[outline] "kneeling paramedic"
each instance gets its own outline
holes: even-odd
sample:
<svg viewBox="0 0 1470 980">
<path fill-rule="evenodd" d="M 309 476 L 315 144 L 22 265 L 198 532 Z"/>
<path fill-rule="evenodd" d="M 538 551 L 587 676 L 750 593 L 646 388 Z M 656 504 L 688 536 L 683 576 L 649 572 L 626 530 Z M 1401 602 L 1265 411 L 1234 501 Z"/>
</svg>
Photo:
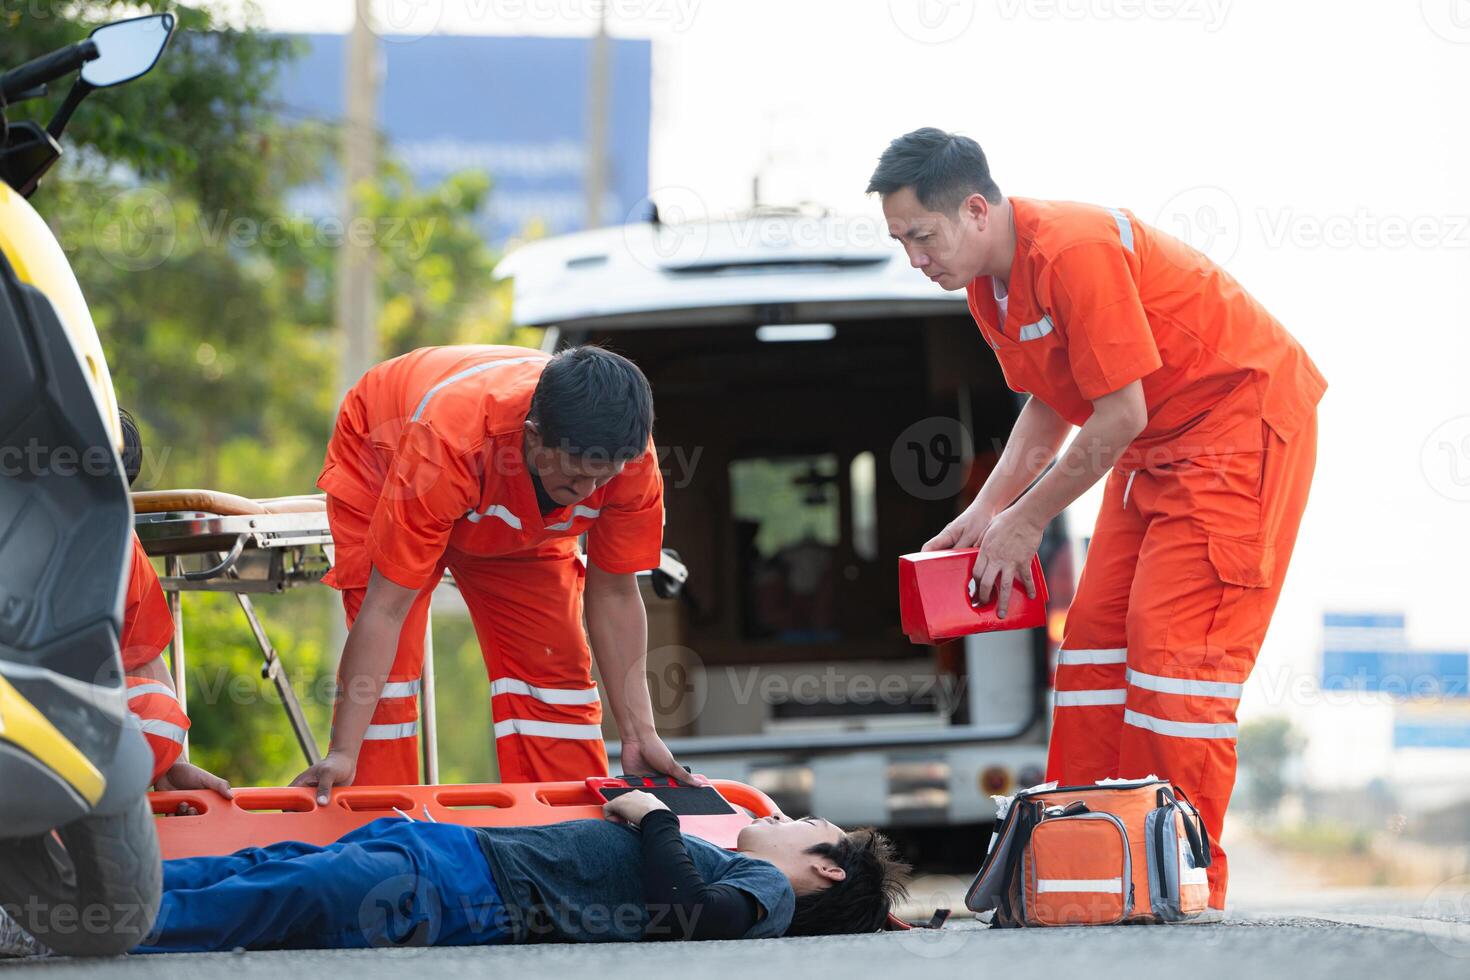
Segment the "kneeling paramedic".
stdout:
<svg viewBox="0 0 1470 980">
<path fill-rule="evenodd" d="M 324 801 L 333 785 L 418 782 L 418 707 L 426 626 L 432 592 L 448 568 L 470 612 L 489 675 L 499 775 L 504 782 L 557 781 L 607 774 L 599 695 L 590 673 L 593 652 L 622 736 L 622 769 L 688 778 L 656 733 L 646 677 L 647 618 L 634 574 L 660 564 L 663 520 L 662 480 L 652 447 L 653 401 L 647 380 L 631 361 L 596 347 L 572 348 L 553 355 L 507 345 L 424 348 L 375 366 L 343 399 L 318 485 L 325 492 L 336 557 L 326 582 L 341 591 L 350 629 L 339 665 L 339 690 L 328 754 L 292 784 L 317 786 Z M 577 539 L 587 535 L 585 565 Z"/>
<path fill-rule="evenodd" d="M 290 841 L 228 855 L 164 861 L 164 893 L 153 933 L 137 952 L 169 952 L 277 948 L 318 948 L 754 938 L 877 931 L 883 927 L 892 902 L 903 894 L 905 869 L 885 838 L 869 830 L 846 833 L 823 819 L 764 818 L 742 829 L 734 853 L 680 832 L 678 820 L 654 795 L 631 791 L 606 804 L 606 820 L 580 820 L 546 826 L 475 828 L 390 817 L 371 822 L 325 848 Z"/>
<path fill-rule="evenodd" d="M 1280 594 L 1315 468 L 1318 405 L 1327 384 L 1299 343 L 1226 272 L 1200 253 L 1116 208 L 1004 197 L 991 178 L 985 155 L 972 139 L 924 128 L 894 140 L 882 155 L 867 190 L 879 194 L 891 234 L 903 244 L 913 265 L 945 289 L 966 289 L 972 314 L 1012 390 L 1030 393 L 998 464 L 971 505 L 924 548 L 979 547 L 974 573 L 981 598 L 999 585 L 998 612 L 1003 614 L 1015 580 L 1034 595 L 1029 566 L 1047 524 L 1105 474 L 1104 497 L 1058 656 L 1048 779 L 1071 784 L 1158 774 L 1187 792 L 1217 843 L 1236 775 L 1236 708 Z M 1228 880 L 1224 852 L 1208 868 L 1211 908 L 1223 912 Z M 1058 463 L 1031 485 L 1054 460 L 1074 425 L 1082 428 Z"/>
</svg>

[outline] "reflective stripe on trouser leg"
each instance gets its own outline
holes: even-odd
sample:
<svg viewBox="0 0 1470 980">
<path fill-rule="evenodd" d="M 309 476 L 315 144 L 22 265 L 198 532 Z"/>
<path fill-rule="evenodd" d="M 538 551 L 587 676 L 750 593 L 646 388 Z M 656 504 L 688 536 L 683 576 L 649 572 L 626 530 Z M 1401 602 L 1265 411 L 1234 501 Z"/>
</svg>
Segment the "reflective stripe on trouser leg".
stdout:
<svg viewBox="0 0 1470 980">
<path fill-rule="evenodd" d="M 1126 652 L 1123 648 L 1064 649 L 1058 652 L 1051 737 L 1047 777 L 1065 784 L 1087 783 L 1114 775 L 1117 756 L 1117 738 L 1126 692 L 1123 684 Z"/>
<path fill-rule="evenodd" d="M 1157 773 L 1174 781 L 1195 803 L 1214 844 L 1215 858 L 1208 870 L 1211 907 L 1224 908 L 1228 884 L 1228 863 L 1219 841 L 1236 775 L 1236 713 L 1239 697 L 1261 647 L 1284 580 L 1308 494 L 1315 461 L 1315 419 L 1285 443 L 1265 429 L 1266 452 L 1256 457 L 1243 453 L 1171 471 L 1157 504 L 1165 519 L 1151 527 L 1135 582 L 1136 608 L 1130 608 L 1128 693 L 1120 759 L 1121 776 Z M 1220 523 L 1231 514 L 1238 514 L 1238 527 Z"/>
<path fill-rule="evenodd" d="M 578 780 L 607 773 L 607 758 L 601 734 L 602 708 L 591 674 L 590 650 L 583 626 L 582 597 L 585 569 L 571 548 L 564 552 L 528 560 L 484 559 L 456 556 L 453 572 L 476 629 L 491 685 L 499 778 L 506 782 Z"/>
<path fill-rule="evenodd" d="M 1046 778 L 1068 784 L 1087 783 L 1117 775 L 1118 743 L 1121 736 L 1127 653 L 1126 620 L 1129 592 L 1145 525 L 1139 508 L 1124 509 L 1120 504 L 1124 485 L 1121 471 L 1114 471 L 1104 486 L 1104 497 L 1073 603 L 1067 613 L 1065 635 L 1056 660 L 1054 713 Z"/>
<path fill-rule="evenodd" d="M 492 683 L 494 728 L 502 782 L 576 780 L 606 773 L 607 761 L 601 725 L 602 711 L 596 688 L 548 688 L 501 677 Z"/>
<path fill-rule="evenodd" d="M 373 712 L 359 752 L 354 785 L 411 785 L 420 782 L 419 699 L 424 651 L 424 638 L 432 585 L 416 599 L 405 620 L 394 661 Z M 362 588 L 342 592 L 349 626 L 355 619 L 365 593 Z M 365 697 L 363 685 L 360 681 L 346 687 L 339 695 L 344 699 Z M 440 576 L 436 572 L 432 581 L 436 584 Z"/>
</svg>

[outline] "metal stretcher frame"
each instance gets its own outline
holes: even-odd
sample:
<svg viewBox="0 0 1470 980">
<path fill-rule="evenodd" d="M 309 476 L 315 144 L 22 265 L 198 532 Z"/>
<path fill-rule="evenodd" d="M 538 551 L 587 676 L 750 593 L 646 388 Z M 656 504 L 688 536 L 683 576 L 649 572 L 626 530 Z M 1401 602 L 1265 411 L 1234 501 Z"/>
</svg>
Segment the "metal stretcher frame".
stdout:
<svg viewBox="0 0 1470 980">
<path fill-rule="evenodd" d="M 194 591 L 234 594 L 262 656 L 262 677 L 275 684 L 289 723 L 309 766 L 320 760 L 321 752 L 277 652 L 249 596 L 282 592 L 289 588 L 320 582 L 335 558 L 322 495 L 255 500 L 212 491 L 186 490 L 133 493 L 135 528 L 147 554 L 165 559 L 165 574 L 160 580 L 175 624 L 169 657 L 178 702 L 187 715 L 187 666 L 182 593 Z M 431 785 L 439 783 L 432 607 L 426 623 L 420 705 L 424 782 Z M 665 599 L 679 594 L 689 573 L 676 554 L 665 550 L 659 567 L 650 573 L 655 593 Z M 196 569 L 184 568 L 185 556 L 202 556 L 205 565 Z M 446 573 L 444 583 L 453 586 L 452 576 Z"/>
</svg>

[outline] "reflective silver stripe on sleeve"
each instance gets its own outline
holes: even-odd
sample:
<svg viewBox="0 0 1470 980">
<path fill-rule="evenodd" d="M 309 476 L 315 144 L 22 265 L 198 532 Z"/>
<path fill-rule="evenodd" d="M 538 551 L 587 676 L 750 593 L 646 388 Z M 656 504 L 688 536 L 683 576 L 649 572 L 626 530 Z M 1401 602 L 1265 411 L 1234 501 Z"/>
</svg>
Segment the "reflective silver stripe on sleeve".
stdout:
<svg viewBox="0 0 1470 980">
<path fill-rule="evenodd" d="M 1130 252 L 1134 251 L 1134 236 L 1132 227 L 1127 215 L 1117 208 L 1107 208 L 1108 212 L 1114 219 L 1117 224 L 1122 244 Z"/>
<path fill-rule="evenodd" d="M 494 726 L 495 738 L 499 738 L 511 735 L 536 736 L 554 738 L 580 740 L 602 740 L 603 736 L 601 726 L 593 724 L 578 724 L 556 723 L 525 719 L 512 718 L 497 722 Z"/>
<path fill-rule="evenodd" d="M 547 688 L 533 686 L 517 678 L 501 678 L 493 681 L 491 685 L 491 695 L 512 694 L 528 696 L 548 704 L 563 705 L 581 705 L 598 703 L 599 695 L 596 687 L 573 689 Z"/>
<path fill-rule="evenodd" d="M 145 734 L 149 734 L 165 738 L 182 745 L 185 738 L 185 729 L 178 725 L 158 719 L 139 719 L 140 727 Z"/>
<path fill-rule="evenodd" d="M 1033 323 L 1024 325 L 1020 329 L 1018 338 L 1022 341 L 1030 341 L 1038 339 L 1051 333 L 1053 329 L 1053 323 L 1049 316 L 1044 315 L 1041 319 Z"/>
<path fill-rule="evenodd" d="M 130 703 L 134 698 L 156 694 L 165 696 L 177 701 L 177 696 L 173 690 L 161 682 L 151 682 L 129 687 L 127 693 L 127 699 Z"/>
<path fill-rule="evenodd" d="M 1243 685 L 1235 683 L 1177 678 L 1152 675 L 1129 669 L 1126 673 L 1127 682 L 1130 686 L 1159 693 L 1211 697 L 1240 700 L 1243 690 Z"/>
<path fill-rule="evenodd" d="M 411 737 L 417 734 L 419 730 L 419 723 L 416 721 L 402 724 L 374 724 L 368 726 L 364 735 L 364 740 L 392 740 Z"/>
<path fill-rule="evenodd" d="M 384 684 L 380 698 L 397 698 L 417 696 L 421 691 L 422 683 L 420 678 L 410 681 L 389 682 Z"/>
<path fill-rule="evenodd" d="M 1058 652 L 1058 666 L 1125 664 L 1127 657 L 1127 648 L 1108 649 L 1085 650 L 1079 649 L 1063 649 Z"/>
<path fill-rule="evenodd" d="M 1160 719 L 1131 710 L 1125 710 L 1123 723 L 1163 735 L 1190 738 L 1217 739 L 1233 739 L 1237 737 L 1238 726 L 1234 723 L 1212 723 L 1180 722 Z"/>
<path fill-rule="evenodd" d="M 565 521 L 552 525 L 547 525 L 546 530 L 560 531 L 569 529 L 576 518 L 581 517 L 596 519 L 600 514 L 600 510 L 580 505 L 574 505 L 572 516 Z"/>
<path fill-rule="evenodd" d="M 1060 707 L 1118 705 L 1123 705 L 1126 700 L 1126 689 L 1106 689 L 1099 690 L 1057 691 L 1055 695 L 1055 706 Z"/>
<path fill-rule="evenodd" d="M 503 505 L 496 504 L 490 506 L 484 512 L 468 511 L 464 517 L 473 523 L 478 523 L 485 517 L 493 516 L 501 520 L 517 531 L 522 530 L 522 522 L 516 515 Z"/>
<path fill-rule="evenodd" d="M 432 386 L 424 395 L 411 417 L 411 421 L 419 420 L 432 398 L 442 389 L 457 382 L 494 368 L 546 360 L 544 355 L 492 361 L 474 366 L 456 373 Z"/>
</svg>

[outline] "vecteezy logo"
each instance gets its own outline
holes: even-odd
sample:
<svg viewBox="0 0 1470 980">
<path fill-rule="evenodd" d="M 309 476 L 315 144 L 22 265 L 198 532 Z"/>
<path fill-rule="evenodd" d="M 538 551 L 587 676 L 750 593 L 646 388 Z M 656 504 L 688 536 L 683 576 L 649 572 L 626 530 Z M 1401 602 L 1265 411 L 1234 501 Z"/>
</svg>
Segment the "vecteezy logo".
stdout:
<svg viewBox="0 0 1470 980">
<path fill-rule="evenodd" d="M 1421 467 L 1426 480 L 1433 489 L 1442 496 L 1458 502 L 1470 502 L 1470 414 L 1446 420 L 1433 430 L 1421 448 Z"/>
<path fill-rule="evenodd" d="M 906 36 L 921 43 L 938 44 L 953 40 L 965 32 L 973 21 L 975 10 L 975 0 L 888 0 L 890 17 L 897 28 Z"/>
<path fill-rule="evenodd" d="M 680 186 L 669 186 L 657 189 L 638 201 L 629 212 L 624 225 L 624 244 L 630 255 L 640 264 L 652 270 L 687 265 L 697 262 L 703 256 L 709 241 L 710 231 L 709 215 L 703 199 L 692 189 Z"/>
<path fill-rule="evenodd" d="M 177 218 L 171 201 L 167 196 L 150 187 L 122 192 L 112 197 L 97 210 L 93 223 L 93 244 L 108 263 L 123 271 L 138 272 L 157 267 L 169 258 L 175 246 Z"/>
<path fill-rule="evenodd" d="M 890 466 L 899 485 L 909 494 L 920 499 L 935 500 L 953 497 L 963 488 L 967 470 L 966 461 L 973 456 L 971 435 L 957 419 L 936 416 L 921 420 L 907 427 L 895 441 L 890 452 Z"/>
<path fill-rule="evenodd" d="M 1455 44 L 1470 44 L 1470 0 L 1420 0 L 1421 15 L 1428 26 L 1438 36 Z"/>
<path fill-rule="evenodd" d="M 397 42 L 416 41 L 434 32 L 438 28 L 444 14 L 443 0 L 370 0 L 368 29 L 386 41 Z"/>
<path fill-rule="evenodd" d="M 1208 256 L 1214 263 L 1223 265 L 1233 257 L 1239 247 L 1241 235 L 1241 221 L 1239 209 L 1232 197 L 1220 187 L 1206 185 L 1188 189 L 1173 196 L 1161 208 L 1154 223 L 1160 229 Z"/>
</svg>

